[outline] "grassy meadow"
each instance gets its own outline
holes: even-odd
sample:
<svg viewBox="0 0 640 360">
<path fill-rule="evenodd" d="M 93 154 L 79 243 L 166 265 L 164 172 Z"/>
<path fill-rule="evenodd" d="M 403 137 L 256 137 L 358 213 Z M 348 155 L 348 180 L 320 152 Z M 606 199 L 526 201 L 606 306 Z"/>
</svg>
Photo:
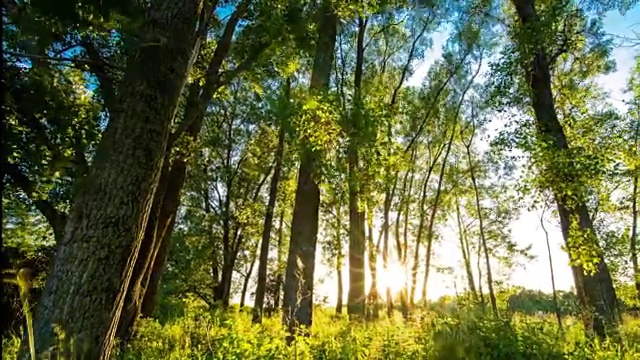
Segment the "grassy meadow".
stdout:
<svg viewBox="0 0 640 360">
<path fill-rule="evenodd" d="M 233 306 L 226 312 L 214 311 L 195 305 L 184 307 L 180 315 L 159 320 L 147 319 L 139 321 L 135 337 L 127 347 L 117 352 L 115 359 L 204 359 L 237 360 L 260 359 L 410 359 L 459 360 L 502 359 L 508 360 L 605 359 L 640 359 L 640 318 L 625 316 L 622 336 L 624 344 L 604 343 L 587 338 L 579 321 L 573 317 L 564 318 L 563 331 L 559 331 L 554 315 L 536 316 L 515 315 L 509 319 L 496 320 L 475 311 L 462 309 L 447 314 L 442 312 L 421 312 L 409 321 L 404 321 L 398 312 L 392 320 L 384 317 L 378 321 L 349 322 L 346 316 L 335 316 L 332 308 L 316 308 L 311 337 L 298 337 L 290 347 L 286 345 L 286 332 L 281 326 L 279 314 L 265 319 L 263 325 L 252 325 L 250 309 L 239 310 Z M 19 342 L 18 337 L 3 339 L 3 359 L 16 359 Z"/>
</svg>

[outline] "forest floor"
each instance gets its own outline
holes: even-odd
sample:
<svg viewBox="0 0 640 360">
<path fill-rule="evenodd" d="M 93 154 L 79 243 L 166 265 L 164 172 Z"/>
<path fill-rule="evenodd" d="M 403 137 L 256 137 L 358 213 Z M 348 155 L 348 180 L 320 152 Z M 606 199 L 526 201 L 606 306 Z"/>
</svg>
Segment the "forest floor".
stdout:
<svg viewBox="0 0 640 360">
<path fill-rule="evenodd" d="M 331 309 L 318 309 L 315 313 L 312 334 L 309 338 L 298 338 L 290 347 L 285 344 L 286 333 L 280 324 L 280 316 L 265 318 L 262 325 L 252 325 L 250 310 L 240 311 L 233 307 L 225 313 L 208 311 L 193 307 L 187 308 L 178 316 L 168 317 L 161 322 L 157 320 L 140 320 L 135 339 L 115 358 L 120 359 L 217 359 L 226 360 L 239 359 L 415 359 L 458 360 L 503 359 L 507 360 L 604 359 L 640 359 L 640 318 L 625 317 L 623 328 L 623 345 L 594 341 L 587 338 L 579 322 L 571 317 L 564 319 L 563 331 L 559 331 L 553 315 L 543 317 L 516 315 L 510 320 L 497 320 L 464 310 L 448 314 L 424 313 L 412 321 L 404 322 L 398 312 L 393 320 L 383 319 L 355 324 L 348 321 L 346 316 L 335 317 Z M 14 359 L 19 342 L 18 337 L 3 340 L 3 359 Z"/>
</svg>

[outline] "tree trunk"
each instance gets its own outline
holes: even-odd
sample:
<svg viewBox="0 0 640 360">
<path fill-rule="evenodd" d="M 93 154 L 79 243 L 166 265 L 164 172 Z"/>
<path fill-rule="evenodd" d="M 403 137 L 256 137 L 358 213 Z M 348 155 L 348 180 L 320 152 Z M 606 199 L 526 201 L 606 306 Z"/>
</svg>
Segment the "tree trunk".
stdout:
<svg viewBox="0 0 640 360">
<path fill-rule="evenodd" d="M 552 256 L 548 232 L 544 224 L 544 209 L 540 219 L 540 223 L 541 227 L 545 234 L 545 238 L 547 247 L 550 272 L 552 288 L 552 295 L 556 317 L 560 331 L 563 327 L 562 322 L 562 317 L 561 310 L 559 305 L 555 283 L 555 276 L 553 266 Z"/>
<path fill-rule="evenodd" d="M 426 214 L 427 190 L 432 171 L 439 156 L 439 154 L 429 167 L 428 171 L 421 188 L 420 206 L 418 231 L 416 236 L 416 240 L 413 263 L 411 270 L 411 285 L 409 301 L 412 308 L 415 304 L 415 296 L 417 284 L 418 268 L 420 261 L 420 250 L 426 218 Z M 405 221 L 408 222 L 408 212 L 405 212 Z M 406 229 L 405 230 L 405 236 L 407 236 Z M 405 227 L 407 226 L 405 222 Z"/>
<path fill-rule="evenodd" d="M 240 303 L 240 309 L 244 308 L 245 303 L 246 295 L 248 288 L 248 287 L 255 264 L 256 259 L 256 255 L 255 252 L 252 256 L 252 259 L 248 270 L 244 278 L 241 296 Z"/>
<path fill-rule="evenodd" d="M 336 314 L 338 315 L 342 314 L 343 302 L 343 279 L 342 268 L 343 264 L 342 241 L 341 236 L 342 232 L 341 209 L 341 204 L 336 207 L 336 237 L 335 242 L 337 253 L 336 261 L 337 285 L 337 293 Z"/>
<path fill-rule="evenodd" d="M 479 240 L 478 242 L 477 253 L 477 259 L 476 266 L 478 273 L 478 291 L 480 298 L 480 303 L 482 311 L 484 312 L 486 308 L 486 301 L 484 295 L 483 287 L 482 282 L 483 276 L 481 263 L 482 255 L 482 244 Z"/>
<path fill-rule="evenodd" d="M 155 282 L 159 278 L 166 262 L 166 252 L 175 221 L 176 214 L 179 204 L 181 191 L 186 177 L 186 168 L 187 154 L 181 153 L 173 161 L 169 168 L 168 155 L 165 159 L 167 163 L 160 178 L 153 205 L 151 215 L 146 228 L 140 252 L 149 256 L 138 257 L 129 287 L 117 334 L 123 346 L 129 341 L 135 320 L 142 312 L 142 308 L 146 298 L 147 306 L 151 305 L 155 306 L 155 298 L 152 302 L 147 293 L 150 285 L 152 289 L 150 296 L 156 297 L 159 284 Z M 189 125 L 186 135 L 194 142 L 202 126 L 203 118 L 201 117 Z M 191 86 L 187 102 L 188 115 L 198 107 L 195 88 Z M 162 260 L 157 260 L 158 254 L 162 255 Z M 151 309 L 147 316 L 154 311 Z"/>
<path fill-rule="evenodd" d="M 274 300 L 274 310 L 279 310 L 280 308 L 281 291 L 283 280 L 283 273 L 282 269 L 283 259 L 283 248 L 282 250 L 283 233 L 284 211 L 280 211 L 280 216 L 278 230 L 277 258 L 277 269 L 276 282 L 273 296 Z"/>
<path fill-rule="evenodd" d="M 456 133 L 457 123 L 457 112 L 456 117 L 450 137 L 448 141 L 446 150 L 443 158 L 438 180 L 438 183 L 427 229 L 427 248 L 425 266 L 425 272 L 422 290 L 422 300 L 426 306 L 427 303 L 427 283 L 430 270 L 434 230 L 435 221 L 440 199 L 442 186 L 448 158 L 453 142 L 454 137 Z M 458 107 L 458 112 L 464 96 L 464 93 Z"/>
<path fill-rule="evenodd" d="M 278 143 L 275 156 L 276 159 L 274 171 L 271 181 L 269 194 L 269 198 L 266 210 L 260 250 L 260 256 L 258 270 L 258 282 L 255 297 L 252 320 L 253 323 L 261 323 L 263 310 L 267 278 L 267 270 L 269 247 L 274 211 L 276 203 L 277 193 L 281 171 L 283 159 L 285 135 L 285 125 L 281 123 L 279 132 Z M 290 83 L 291 82 L 287 81 L 286 98 L 289 99 Z"/>
<path fill-rule="evenodd" d="M 369 298 L 370 311 L 366 312 L 370 314 L 370 318 L 374 320 L 379 319 L 378 299 L 379 295 L 377 287 L 377 258 L 378 246 L 374 245 L 373 226 L 373 221 L 370 209 L 367 213 L 368 233 L 367 240 L 369 251 L 368 253 L 369 257 L 369 268 L 371 276 L 371 285 L 368 298 Z"/>
<path fill-rule="evenodd" d="M 398 174 L 396 173 L 393 184 L 391 189 L 387 189 L 385 192 L 383 215 L 384 219 L 383 228 L 383 249 L 382 253 L 383 259 L 383 270 L 387 276 L 387 274 L 389 267 L 389 231 L 390 223 L 389 214 L 391 207 L 391 202 L 395 194 L 398 180 Z M 386 302 L 387 316 L 390 320 L 393 316 L 393 299 L 390 287 L 387 285 L 385 290 Z"/>
<path fill-rule="evenodd" d="M 459 200 L 460 199 L 456 198 L 456 216 L 458 228 L 460 246 L 462 254 L 465 269 L 466 273 L 468 286 L 474 301 L 477 302 L 478 300 L 478 296 L 475 284 L 475 282 L 471 265 L 468 242 L 466 231 L 463 225 L 460 208 Z"/>
<path fill-rule="evenodd" d="M 362 183 L 359 159 L 359 142 L 358 138 L 362 120 L 362 110 L 361 87 L 364 58 L 364 39 L 366 28 L 366 21 L 359 15 L 356 55 L 356 62 L 354 82 L 354 108 L 352 116 L 348 124 L 349 141 L 348 148 L 348 161 L 349 223 L 349 274 L 348 313 L 351 318 L 359 318 L 365 315 L 366 292 L 365 285 L 365 217 L 361 203 Z"/>
<path fill-rule="evenodd" d="M 416 151 L 414 147 L 411 153 L 410 160 L 409 169 L 405 174 L 403 181 L 403 189 L 400 202 L 399 203 L 399 210 L 397 214 L 395 231 L 396 237 L 396 244 L 399 260 L 406 272 L 406 268 L 408 259 L 408 216 L 410 205 L 411 194 L 413 190 L 413 183 L 415 172 L 415 161 Z M 406 274 L 405 272 L 404 285 L 400 292 L 401 312 L 404 319 L 408 319 L 409 315 L 409 306 Z M 403 238 L 401 244 L 400 235 L 400 222 L 401 214 L 404 214 L 403 222 Z M 409 177 L 409 183 L 407 189 L 407 177 Z"/>
<path fill-rule="evenodd" d="M 564 184 L 581 185 L 576 178 L 577 167 L 569 155 L 570 149 L 564 131 L 557 117 L 551 85 L 550 64 L 542 44 L 536 44 L 532 50 L 529 44 L 520 43 L 521 48 L 527 47 L 526 53 L 532 56 L 523 65 L 531 92 L 532 106 L 535 114 L 538 137 L 550 149 L 556 152 L 552 158 L 565 160 L 561 166 L 552 166 L 547 160 L 547 168 L 542 169 L 551 180 L 551 186 L 558 208 L 563 236 L 571 259 L 578 260 L 574 243 L 575 236 L 585 237 L 583 242 L 595 252 L 597 262 L 595 272 L 588 275 L 580 264 L 572 266 L 579 298 L 585 313 L 583 319 L 586 329 L 602 338 L 608 334 L 618 337 L 620 318 L 617 297 L 611 276 L 593 227 L 593 223 L 584 200 L 577 194 L 570 194 L 560 187 Z M 523 28 L 535 31 L 532 27 L 539 25 L 538 16 L 532 0 L 512 0 Z M 580 234 L 575 234 L 576 227 Z M 562 179 L 562 181 L 556 181 L 552 179 Z"/>
<path fill-rule="evenodd" d="M 313 289 L 320 195 L 318 184 L 315 178 L 318 159 L 318 154 L 307 145 L 303 144 L 294 207 L 284 290 L 284 304 L 283 321 L 291 335 L 288 339 L 289 344 L 300 325 L 311 328 L 313 313 Z M 332 67 L 337 29 L 337 16 L 328 0 L 324 0 L 320 8 L 316 50 L 310 85 L 313 92 L 321 94 L 328 89 Z"/>
<path fill-rule="evenodd" d="M 636 290 L 636 296 L 639 302 L 640 300 L 640 267 L 638 259 L 638 247 L 637 243 L 638 239 L 637 229 L 638 225 L 638 189 L 640 173 L 640 169 L 638 169 L 636 164 L 633 169 L 632 204 L 632 219 L 630 239 L 630 246 L 631 260 L 634 277 L 634 281 Z M 638 120 L 635 127 L 635 147 L 637 156 L 640 157 L 640 120 Z"/>
<path fill-rule="evenodd" d="M 474 192 L 475 202 L 479 225 L 480 237 L 480 242 L 485 260 L 485 264 L 487 276 L 487 283 L 489 294 L 490 302 L 494 316 L 498 317 L 497 301 L 494 293 L 489 253 L 484 230 L 483 216 L 480 201 L 480 195 L 475 175 L 474 167 L 471 155 L 470 145 L 465 144 L 466 148 L 470 174 Z"/>
<path fill-rule="evenodd" d="M 63 240 L 59 245 L 49 277 L 35 316 L 35 335 L 38 354 L 47 351 L 55 344 L 54 324 L 60 326 L 67 340 L 73 340 L 73 354 L 81 358 L 106 359 L 110 357 L 127 290 L 144 233 L 166 150 L 171 122 L 177 110 L 179 98 L 186 82 L 194 52 L 197 23 L 203 3 L 198 0 L 183 2 L 163 0 L 148 7 L 142 34 L 158 45 L 137 47 L 129 57 L 126 70 L 118 91 L 120 110 L 110 122 L 98 148 L 90 174 L 81 183 L 74 198 Z"/>
</svg>

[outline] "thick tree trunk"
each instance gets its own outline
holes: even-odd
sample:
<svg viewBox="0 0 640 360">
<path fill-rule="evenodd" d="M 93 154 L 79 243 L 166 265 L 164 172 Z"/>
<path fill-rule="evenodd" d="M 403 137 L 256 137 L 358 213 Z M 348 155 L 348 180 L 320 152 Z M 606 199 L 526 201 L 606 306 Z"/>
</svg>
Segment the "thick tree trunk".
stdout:
<svg viewBox="0 0 640 360">
<path fill-rule="evenodd" d="M 254 323 L 261 323 L 263 310 L 267 279 L 267 271 L 269 247 L 274 211 L 276 203 L 277 193 L 281 171 L 284 151 L 285 131 L 284 124 L 280 125 L 278 144 L 275 156 L 276 160 L 275 164 L 274 173 L 271 180 L 268 203 L 267 205 L 263 229 L 260 251 L 260 256 L 258 270 L 258 282 L 256 290 L 252 321 Z M 289 99 L 290 83 L 287 81 L 286 98 Z"/>
<path fill-rule="evenodd" d="M 181 153 L 174 159 L 169 168 L 169 163 L 165 164 L 166 169 L 161 176 L 154 200 L 151 216 L 148 222 L 139 254 L 147 254 L 147 256 L 139 256 L 137 260 L 129 287 L 117 335 L 124 346 L 132 334 L 134 322 L 139 315 L 148 316 L 152 314 L 160 278 L 166 262 L 166 256 L 180 200 L 180 195 L 186 178 L 188 153 Z M 199 106 L 197 99 L 197 87 L 191 85 L 187 103 L 187 116 L 194 116 Z M 203 116 L 196 119 L 188 127 L 185 135 L 189 137 L 189 141 L 195 141 L 202 127 Z M 152 306 L 143 313 L 142 309 L 145 302 L 147 307 Z M 164 161 L 169 161 L 167 156 Z"/>
<path fill-rule="evenodd" d="M 299 326 L 311 327 L 313 314 L 313 288 L 320 196 L 318 184 L 316 178 L 317 154 L 307 146 L 303 145 L 294 207 L 284 290 L 284 303 L 283 322 L 287 327 L 290 334 L 294 335 Z M 320 94 L 328 89 L 333 60 L 337 29 L 337 16 L 328 0 L 324 0 L 320 7 L 316 51 L 310 84 L 312 90 Z M 289 342 L 294 338 L 289 337 Z"/>
<path fill-rule="evenodd" d="M 127 68 L 118 90 L 120 110 L 103 135 L 90 173 L 78 188 L 66 226 L 64 237 L 58 248 L 53 267 L 35 316 L 35 334 L 38 354 L 47 351 L 55 344 L 54 325 L 60 326 L 67 340 L 73 340 L 73 356 L 84 358 L 106 359 L 110 357 L 127 290 L 144 233 L 166 150 L 171 122 L 177 110 L 178 100 L 184 87 L 193 57 L 197 22 L 203 5 L 201 1 L 179 1 L 163 0 L 149 6 L 141 33 L 157 45 L 137 47 L 128 58 Z"/>
<path fill-rule="evenodd" d="M 555 154 L 550 155 L 563 160 L 562 166 L 551 166 L 548 160 L 544 175 L 551 178 L 550 182 L 558 208 L 563 235 L 571 258 L 577 261 L 574 237 L 579 236 L 584 238 L 588 246 L 596 252 L 597 265 L 594 274 L 586 274 L 582 265 L 572 266 L 579 298 L 585 313 L 583 320 L 587 329 L 602 338 L 609 334 L 617 337 L 620 319 L 617 297 L 611 276 L 593 227 L 593 223 L 584 200 L 577 195 L 569 193 L 562 188 L 563 184 L 580 185 L 576 178 L 577 169 L 568 154 L 570 150 L 564 131 L 557 117 L 552 90 L 549 59 L 542 44 L 535 44 L 532 50 L 530 44 L 519 43 L 521 48 L 528 48 L 522 55 L 531 56 L 523 65 L 531 92 L 532 106 L 535 114 L 538 136 Z M 512 0 L 517 13 L 524 29 L 531 31 L 540 31 L 533 28 L 539 25 L 537 12 L 532 0 Z"/>
<path fill-rule="evenodd" d="M 356 63 L 354 81 L 354 110 L 348 125 L 349 138 L 348 153 L 349 217 L 349 280 L 348 303 L 348 313 L 351 318 L 360 318 L 365 315 L 366 294 L 365 285 L 365 217 L 360 200 L 363 186 L 360 174 L 359 153 L 359 131 L 361 126 L 362 114 L 361 84 L 362 80 L 364 60 L 364 39 L 366 28 L 366 20 L 359 16 L 356 55 Z"/>
</svg>

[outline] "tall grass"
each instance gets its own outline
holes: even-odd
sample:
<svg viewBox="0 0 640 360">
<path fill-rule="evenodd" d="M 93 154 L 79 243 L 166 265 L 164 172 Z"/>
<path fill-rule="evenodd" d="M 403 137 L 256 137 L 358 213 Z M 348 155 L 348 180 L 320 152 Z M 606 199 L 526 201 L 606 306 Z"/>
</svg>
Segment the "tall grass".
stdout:
<svg viewBox="0 0 640 360">
<path fill-rule="evenodd" d="M 162 324 L 156 320 L 144 319 L 139 322 L 132 342 L 116 358 L 121 359 L 287 359 L 398 359 L 473 360 L 490 359 L 521 360 L 538 359 L 543 360 L 568 359 L 623 360 L 640 359 L 640 319 L 626 318 L 623 330 L 624 346 L 588 339 L 582 330 L 580 322 L 570 318 L 565 320 L 565 331 L 559 332 L 553 317 L 544 318 L 521 316 L 514 316 L 510 321 L 488 317 L 471 310 L 448 314 L 428 312 L 407 323 L 398 315 L 395 319 L 382 319 L 375 322 L 349 323 L 345 317 L 334 317 L 328 310 L 318 309 L 315 313 L 312 335 L 308 338 L 300 337 L 289 347 L 285 343 L 286 334 L 280 323 L 280 317 L 265 318 L 263 325 L 251 325 L 250 310 L 209 311 L 197 306 L 189 306 L 181 317 L 167 320 Z M 16 338 L 3 339 L 3 358 L 14 359 L 18 345 Z"/>
</svg>

